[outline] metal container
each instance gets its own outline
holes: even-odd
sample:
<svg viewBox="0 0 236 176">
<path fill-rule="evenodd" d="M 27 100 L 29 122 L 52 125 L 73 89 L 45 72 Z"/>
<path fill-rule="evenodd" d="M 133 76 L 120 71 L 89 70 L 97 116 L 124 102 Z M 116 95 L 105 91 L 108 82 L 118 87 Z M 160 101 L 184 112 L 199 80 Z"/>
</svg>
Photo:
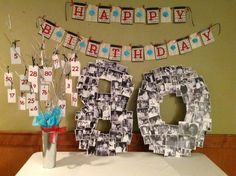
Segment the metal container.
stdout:
<svg viewBox="0 0 236 176">
<path fill-rule="evenodd" d="M 46 132 L 42 131 L 42 145 L 43 163 L 43 168 L 54 168 L 56 165 L 56 161 L 57 145 L 58 133 L 52 132 Z"/>
</svg>

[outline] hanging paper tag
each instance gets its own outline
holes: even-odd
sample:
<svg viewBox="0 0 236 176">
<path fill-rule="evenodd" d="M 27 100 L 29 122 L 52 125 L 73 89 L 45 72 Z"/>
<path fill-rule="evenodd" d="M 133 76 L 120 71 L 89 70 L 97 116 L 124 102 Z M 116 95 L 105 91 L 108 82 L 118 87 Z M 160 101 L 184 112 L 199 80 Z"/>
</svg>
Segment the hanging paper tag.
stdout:
<svg viewBox="0 0 236 176">
<path fill-rule="evenodd" d="M 53 54 L 52 57 L 52 58 L 54 69 L 56 69 L 60 68 L 60 60 L 58 55 L 57 54 Z"/>
<path fill-rule="evenodd" d="M 38 101 L 35 101 L 33 105 L 31 105 L 33 106 L 29 108 L 29 116 L 34 117 L 38 115 Z"/>
<path fill-rule="evenodd" d="M 134 20 L 134 9 L 132 8 L 122 8 L 121 13 L 121 24 L 133 24 Z"/>
<path fill-rule="evenodd" d="M 65 93 L 72 94 L 72 79 L 65 79 Z"/>
<path fill-rule="evenodd" d="M 43 69 L 44 81 L 48 82 L 52 82 L 53 72 L 52 71 L 52 67 L 44 67 Z"/>
<path fill-rule="evenodd" d="M 31 82 L 36 82 L 38 79 L 38 66 L 33 66 L 29 65 L 28 72 L 28 81 Z"/>
<path fill-rule="evenodd" d="M 192 50 L 189 39 L 188 40 L 188 36 L 187 38 L 177 40 L 177 42 L 180 54 L 184 54 L 192 51 Z"/>
<path fill-rule="evenodd" d="M 131 46 L 122 46 L 122 60 L 131 61 Z"/>
<path fill-rule="evenodd" d="M 160 9 L 159 8 L 147 8 L 146 11 L 147 24 L 157 24 L 161 21 L 159 19 L 159 15 Z"/>
<path fill-rule="evenodd" d="M 170 56 L 179 55 L 179 52 L 176 40 L 173 40 L 167 43 L 168 52 Z"/>
<path fill-rule="evenodd" d="M 109 60 L 116 61 L 120 61 L 121 59 L 122 50 L 122 46 L 118 45 L 111 45 L 110 48 Z"/>
<path fill-rule="evenodd" d="M 71 96 L 71 106 L 76 107 L 77 107 L 78 103 L 78 93 L 72 93 Z"/>
<path fill-rule="evenodd" d="M 79 39 L 77 35 L 71 32 L 67 32 L 64 40 L 63 46 L 69 49 L 73 49 L 71 50 L 75 49 L 76 46 Z"/>
<path fill-rule="evenodd" d="M 78 61 L 75 61 L 71 62 L 71 76 L 75 76 L 76 77 L 80 76 L 80 62 Z"/>
<path fill-rule="evenodd" d="M 120 7 L 116 7 L 112 6 L 111 13 L 111 17 L 110 21 L 112 22 L 116 22 L 120 23 L 121 12 L 121 8 Z"/>
<path fill-rule="evenodd" d="M 20 75 L 19 78 L 20 76 L 20 91 L 29 91 L 30 89 L 30 85 L 28 81 L 28 77 L 24 75 Z"/>
<path fill-rule="evenodd" d="M 13 80 L 13 75 L 10 71 L 9 73 L 4 73 L 4 86 L 7 87 L 11 87 Z"/>
<path fill-rule="evenodd" d="M 86 55 L 93 57 L 98 57 L 99 50 L 100 44 L 100 42 L 96 41 L 90 40 L 88 43 L 86 51 Z"/>
<path fill-rule="evenodd" d="M 142 7 L 140 8 L 135 8 L 135 23 L 145 23 L 146 21 L 146 13 L 144 8 Z"/>
<path fill-rule="evenodd" d="M 58 100 L 58 105 L 61 109 L 61 116 L 64 117 L 65 117 L 66 113 L 66 101 L 64 100 Z"/>
<path fill-rule="evenodd" d="M 196 33 L 194 33 L 190 35 L 189 38 L 191 45 L 192 49 L 195 49 L 201 46 L 202 46 L 201 40 L 199 35 Z"/>
<path fill-rule="evenodd" d="M 53 32 L 52 37 L 51 35 L 51 39 L 59 43 L 61 42 L 64 36 L 65 32 L 65 30 L 64 29 L 60 27 L 56 27 Z"/>
<path fill-rule="evenodd" d="M 161 10 L 161 22 L 164 23 L 168 23 L 172 22 L 171 9 L 170 7 L 162 7 Z"/>
<path fill-rule="evenodd" d="M 84 20 L 85 18 L 86 4 L 84 3 L 74 3 L 72 7 L 72 19 Z"/>
<path fill-rule="evenodd" d="M 41 85 L 40 88 L 40 101 L 47 101 L 48 99 L 49 90 L 49 86 L 47 85 Z"/>
<path fill-rule="evenodd" d="M 110 23 L 110 19 L 111 7 L 107 6 L 99 6 L 98 11 L 98 15 L 97 19 L 99 23 Z"/>
<path fill-rule="evenodd" d="M 40 29 L 39 34 L 40 34 L 49 39 L 51 36 L 55 28 L 55 24 L 54 24 L 49 21 L 44 21 L 42 25 L 40 25 Z"/>
<path fill-rule="evenodd" d="M 26 97 L 25 96 L 21 96 L 20 98 L 19 96 L 18 103 L 18 109 L 21 110 L 26 110 Z"/>
<path fill-rule="evenodd" d="M 12 64 L 21 64 L 21 60 L 20 56 L 21 56 L 20 52 L 20 48 L 18 47 L 11 47 L 10 49 L 11 63 Z"/>
<path fill-rule="evenodd" d="M 157 60 L 163 59 L 167 58 L 168 54 L 167 48 L 166 44 L 158 44 L 154 45 L 155 52 L 155 56 Z"/>
<path fill-rule="evenodd" d="M 211 30 L 212 29 L 207 29 L 203 31 L 200 33 L 204 46 L 205 45 L 207 45 L 215 41 L 215 39 Z"/>
<path fill-rule="evenodd" d="M 34 104 L 36 100 L 36 94 L 34 93 L 27 93 L 26 96 L 26 108 L 28 109 L 32 107 L 33 107 Z"/>
<path fill-rule="evenodd" d="M 8 103 L 16 103 L 16 90 L 14 89 L 8 89 Z"/>
<path fill-rule="evenodd" d="M 133 46 L 131 50 L 132 52 L 132 60 L 133 62 L 137 62 L 144 61 L 144 48 L 141 46 Z"/>
<path fill-rule="evenodd" d="M 187 12 L 186 7 L 174 7 L 173 12 L 174 18 L 173 16 L 174 22 L 175 23 L 185 23 L 187 19 L 186 10 Z"/>
<path fill-rule="evenodd" d="M 97 22 L 98 7 L 95 5 L 91 5 L 90 3 L 87 7 L 86 12 L 86 18 L 85 19 L 86 21 Z"/>
<path fill-rule="evenodd" d="M 34 93 L 38 93 L 38 88 L 39 90 L 38 85 L 38 81 L 33 81 L 31 82 L 30 83 L 30 88 Z"/>
<path fill-rule="evenodd" d="M 108 59 L 109 58 L 110 44 L 106 43 L 101 43 L 98 55 L 98 57 Z"/>
<path fill-rule="evenodd" d="M 155 56 L 154 47 L 153 45 L 147 45 L 144 47 L 145 59 L 146 60 L 155 60 Z"/>
</svg>

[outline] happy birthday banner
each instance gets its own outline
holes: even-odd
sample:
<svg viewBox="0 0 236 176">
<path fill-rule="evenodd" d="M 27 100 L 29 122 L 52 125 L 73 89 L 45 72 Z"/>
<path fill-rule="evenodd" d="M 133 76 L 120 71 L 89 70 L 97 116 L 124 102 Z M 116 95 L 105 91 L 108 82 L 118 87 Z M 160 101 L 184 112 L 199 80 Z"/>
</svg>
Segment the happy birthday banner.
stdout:
<svg viewBox="0 0 236 176">
<path fill-rule="evenodd" d="M 188 17 L 192 12 L 190 7 L 180 6 L 182 7 L 153 7 L 145 8 L 144 6 L 135 8 L 130 7 L 107 6 L 82 3 L 72 1 L 65 4 L 65 17 L 67 21 L 67 6 L 69 3 L 72 10 L 71 14 L 71 18 L 77 20 L 94 22 L 101 23 L 106 23 L 106 24 L 114 22 L 115 23 L 126 24 L 130 25 L 136 23 L 150 24 L 169 23 L 186 23 Z M 191 16 L 192 24 L 193 24 L 192 14 Z"/>
<path fill-rule="evenodd" d="M 156 60 L 165 59 L 169 56 L 180 55 L 191 52 L 193 50 L 202 46 L 205 46 L 216 41 L 212 31 L 215 26 L 219 26 L 219 36 L 221 27 L 219 23 L 214 24 L 198 32 L 193 33 L 185 37 L 169 41 L 162 43 L 143 45 L 123 45 L 113 44 L 97 41 L 63 29 L 62 27 L 56 25 L 49 20 L 43 19 L 40 25 L 39 29 L 39 34 L 43 35 L 45 38 L 50 39 L 62 44 L 65 47 L 69 49 L 79 51 L 86 54 L 88 56 L 98 58 L 96 57 L 107 59 L 114 61 L 119 61 L 124 60 L 138 62 L 146 60 Z"/>
</svg>

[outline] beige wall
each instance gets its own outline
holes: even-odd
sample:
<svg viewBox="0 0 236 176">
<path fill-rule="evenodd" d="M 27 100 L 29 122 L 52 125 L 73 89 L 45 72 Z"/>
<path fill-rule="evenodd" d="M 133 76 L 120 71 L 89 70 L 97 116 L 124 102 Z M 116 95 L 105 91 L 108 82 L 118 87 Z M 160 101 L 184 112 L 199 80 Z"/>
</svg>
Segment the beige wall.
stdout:
<svg viewBox="0 0 236 176">
<path fill-rule="evenodd" d="M 9 51 L 9 43 L 4 35 L 5 33 L 11 36 L 12 38 L 21 40 L 19 44 L 25 59 L 27 63 L 30 63 L 30 57 L 33 53 L 32 44 L 36 45 L 36 39 L 40 40 L 35 24 L 36 18 L 45 14 L 50 20 L 58 22 L 57 24 L 73 32 L 78 32 L 82 35 L 87 36 L 92 36 L 93 39 L 116 44 L 147 44 L 151 42 L 162 42 L 166 39 L 174 39 L 182 37 L 204 28 L 213 23 L 220 22 L 222 26 L 222 32 L 220 36 L 216 38 L 216 42 L 206 47 L 201 47 L 186 55 L 170 57 L 166 60 L 156 61 L 147 61 L 143 63 L 134 63 L 122 61 L 122 64 L 128 66 L 130 74 L 134 76 L 135 90 L 129 102 L 129 109 L 135 111 L 137 94 L 137 91 L 142 79 L 142 74 L 156 67 L 167 65 L 176 65 L 181 64 L 185 66 L 191 67 L 204 77 L 211 94 L 212 111 L 211 116 L 213 120 L 213 129 L 212 133 L 232 133 L 236 134 L 236 97 L 235 60 L 236 38 L 234 33 L 236 29 L 235 17 L 236 15 L 236 0 L 210 0 L 206 1 L 202 0 L 185 0 L 173 1 L 169 0 L 163 1 L 150 0 L 145 2 L 140 0 L 118 1 L 104 0 L 101 4 L 108 5 L 131 6 L 135 7 L 145 4 L 146 7 L 155 6 L 190 6 L 193 12 L 195 26 L 193 27 L 190 22 L 183 24 L 173 24 L 145 25 L 137 24 L 129 26 L 114 24 L 107 25 L 73 20 L 65 21 L 64 14 L 64 0 L 0 0 L 0 66 L 4 67 L 3 63 L 10 64 Z M 28 112 L 22 112 L 17 109 L 17 104 L 8 104 L 6 90 L 2 80 L 0 83 L 0 97 L 1 101 L 0 108 L 0 130 L 25 131 L 35 131 L 40 129 L 31 126 L 32 118 L 28 116 Z M 183 118 L 184 107 L 174 98 L 166 98 L 161 110 L 165 121 L 169 117 L 178 116 L 177 119 Z M 81 109 L 81 102 L 79 108 L 68 108 L 67 115 L 63 120 L 62 124 L 67 126 L 69 130 L 73 130 L 75 125 L 74 120 L 74 111 Z M 95 62 L 94 58 L 87 57 L 83 54 L 79 53 L 79 57 L 83 67 L 89 62 Z M 54 41 L 47 41 L 47 54 L 50 56 L 52 49 L 55 45 Z M 25 67 L 17 65 L 10 67 L 19 73 L 23 73 Z M 12 21 L 12 32 L 7 29 L 8 14 L 10 14 Z M 138 130 L 137 126 L 136 113 L 135 114 L 135 124 L 134 131 Z M 89 3 L 97 3 L 102 1 L 94 0 Z M 0 77 L 3 78 L 3 73 L 0 71 Z M 65 48 L 63 52 L 69 52 Z M 15 82 L 19 81 L 15 76 Z"/>
</svg>

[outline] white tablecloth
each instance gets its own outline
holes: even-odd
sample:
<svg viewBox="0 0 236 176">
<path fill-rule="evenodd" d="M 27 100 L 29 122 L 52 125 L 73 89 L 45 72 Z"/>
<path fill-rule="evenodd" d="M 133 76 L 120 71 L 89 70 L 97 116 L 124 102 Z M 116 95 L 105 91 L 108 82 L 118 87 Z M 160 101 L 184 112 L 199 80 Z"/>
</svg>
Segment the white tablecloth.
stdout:
<svg viewBox="0 0 236 176">
<path fill-rule="evenodd" d="M 221 170 L 210 160 L 204 155 L 199 153 L 193 153 L 191 157 L 172 158 L 160 156 L 152 153 L 144 152 L 134 152 L 122 153 L 115 156 L 106 157 L 96 156 L 88 156 L 81 152 L 57 152 L 57 158 L 56 167 L 52 169 L 44 169 L 42 166 L 42 152 L 38 152 L 33 154 L 17 174 L 17 176 L 225 176 L 226 174 Z"/>
</svg>

